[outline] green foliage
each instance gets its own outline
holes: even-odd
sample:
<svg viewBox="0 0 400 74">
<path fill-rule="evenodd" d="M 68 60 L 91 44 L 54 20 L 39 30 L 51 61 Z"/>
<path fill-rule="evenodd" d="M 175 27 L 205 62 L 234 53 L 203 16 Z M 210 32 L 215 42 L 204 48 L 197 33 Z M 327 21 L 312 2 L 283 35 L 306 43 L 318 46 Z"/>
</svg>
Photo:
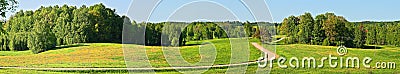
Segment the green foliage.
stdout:
<svg viewBox="0 0 400 74">
<path fill-rule="evenodd" d="M 366 42 L 367 44 L 376 45 L 388 45 L 399 46 L 400 42 L 398 41 L 400 40 L 398 36 L 400 36 L 400 34 L 398 30 L 400 29 L 400 23 L 399 21 L 389 22 L 372 22 L 367 21 L 363 22 L 355 22 L 355 24 L 361 24 L 365 25 L 364 28 L 366 31 Z"/>
<path fill-rule="evenodd" d="M 400 38 L 397 36 L 400 36 L 400 31 L 398 31 L 400 28 L 400 21 L 388 22 L 372 22 L 368 21 L 362 22 L 355 22 L 349 23 L 345 18 L 341 16 L 337 16 L 333 13 L 328 13 L 317 15 L 314 20 L 310 19 L 313 17 L 308 13 L 303 14 L 298 17 L 294 16 L 290 16 L 287 18 L 285 18 L 281 25 L 278 25 L 278 30 L 279 34 L 286 34 L 289 38 L 285 42 L 289 44 L 296 43 L 310 44 L 319 45 L 344 45 L 348 47 L 355 47 L 362 48 L 364 44 L 377 45 L 387 45 L 400 46 Z"/>
<path fill-rule="evenodd" d="M 270 30 L 274 31 L 274 25 L 270 23 L 260 22 L 252 22 L 254 23 L 246 22 L 242 23 L 242 22 L 235 21 L 233 22 L 194 22 L 190 23 L 182 22 L 168 22 L 154 23 L 144 22 L 140 23 L 132 22 L 126 22 L 124 29 L 127 33 L 125 37 L 127 37 L 124 43 L 128 43 L 141 44 L 153 46 L 157 46 L 161 45 L 166 46 L 181 46 L 186 44 L 186 42 L 193 41 L 213 39 L 226 38 L 233 38 L 248 37 L 252 36 L 256 38 L 265 38 L 262 40 L 267 40 L 271 41 L 272 32 L 264 31 L 266 32 L 260 32 L 260 30 Z M 267 24 L 271 26 L 264 29 L 259 29 L 258 24 Z M 144 38 L 140 36 L 141 35 L 145 35 Z M 249 32 L 253 35 L 248 35 Z M 132 33 L 132 35 L 128 34 L 128 33 Z M 131 25 L 126 25 L 127 24 L 133 24 Z M 144 41 L 139 40 L 144 39 Z M 129 39 L 134 38 L 136 39 Z"/>
<path fill-rule="evenodd" d="M 261 42 L 266 43 L 274 42 L 272 41 L 274 40 L 272 36 L 276 34 L 275 25 L 276 24 L 266 23 L 259 23 L 259 25 L 257 29 L 257 32 L 255 32 L 260 34 L 259 40 L 260 38 Z"/>
<path fill-rule="evenodd" d="M 325 15 L 321 15 L 323 14 L 316 16 L 314 26 L 313 24 L 312 37 L 312 42 L 311 40 L 312 44 L 314 44 L 318 45 L 322 44 L 321 41 L 322 43 L 325 37 L 326 39 L 325 33 L 324 35 L 325 31 L 321 28 L 323 27 L 322 25 L 326 19 Z"/>
<path fill-rule="evenodd" d="M 18 5 L 18 1 L 16 0 L 1 0 L 0 3 L 0 16 L 2 17 L 6 17 L 6 13 L 9 12 L 16 11 L 14 10 L 18 7 L 17 3 Z"/>
<path fill-rule="evenodd" d="M 366 33 L 364 29 L 363 25 L 358 25 L 356 29 L 355 27 L 355 30 L 354 37 L 355 35 L 354 39 L 355 37 L 354 41 L 353 39 L 355 46 L 356 47 L 360 48 L 363 47 L 366 42 L 365 38 L 366 40 Z"/>
<path fill-rule="evenodd" d="M 326 13 L 325 15 L 327 18 L 323 24 L 323 30 L 325 31 L 325 35 L 326 35 L 328 39 L 329 37 L 330 42 L 334 42 L 337 44 L 335 45 L 342 44 L 344 44 L 340 42 L 345 42 L 350 41 L 347 39 L 353 39 L 351 35 L 352 35 L 352 33 L 346 25 L 349 23 L 344 17 L 340 16 L 336 16 L 335 14 L 331 13 Z M 350 28 L 351 29 L 355 29 L 353 28 L 349 26 Z M 346 42 L 345 44 L 347 44 Z"/>
<path fill-rule="evenodd" d="M 306 44 L 310 43 L 311 38 L 312 36 L 312 32 L 314 25 L 314 20 L 311 14 L 309 13 L 305 13 L 305 14 L 300 16 L 299 19 L 300 19 L 299 22 L 299 32 L 297 34 L 298 39 L 299 37 L 299 42 L 302 43 Z"/>
<path fill-rule="evenodd" d="M 8 44 L 8 40 L 9 41 L 7 37 L 9 37 L 4 33 L 0 33 L 0 51 L 5 51 L 9 50 Z"/>
<path fill-rule="evenodd" d="M 376 25 L 367 25 L 366 27 L 366 31 L 368 31 L 366 35 L 367 36 L 366 43 L 367 44 L 377 44 L 377 38 Z"/>
<path fill-rule="evenodd" d="M 8 39 L 9 41 L 8 46 L 10 50 L 17 51 L 28 50 L 27 44 L 29 33 L 13 33 L 15 34 L 10 34 Z"/>
<path fill-rule="evenodd" d="M 322 43 L 323 46 L 327 46 L 331 45 L 330 42 L 329 38 L 325 38 Z"/>
<path fill-rule="evenodd" d="M 251 36 L 255 33 L 253 31 L 252 33 L 253 27 L 249 21 L 247 21 L 243 23 L 243 26 L 245 30 L 247 37 L 253 37 Z"/>
<path fill-rule="evenodd" d="M 34 53 L 36 54 L 47 50 L 55 47 L 57 43 L 56 42 L 56 38 L 54 33 L 52 32 L 51 31 L 51 25 L 50 25 L 48 20 L 44 19 L 43 19 L 36 21 L 34 25 L 34 31 L 36 31 L 32 33 L 28 39 L 27 47 Z"/>
<path fill-rule="evenodd" d="M 279 28 L 280 32 L 289 36 L 289 40 L 285 42 L 289 44 L 294 43 L 311 44 L 320 45 L 344 45 L 349 47 L 353 47 L 355 43 L 354 44 L 353 38 L 354 40 L 354 27 L 352 23 L 348 22 L 345 18 L 341 16 L 337 16 L 333 13 L 327 13 L 319 15 L 314 19 L 310 13 L 306 13 L 303 15 L 298 16 L 300 17 L 293 16 L 289 16 L 289 17 L 284 19 L 281 26 Z"/>
<path fill-rule="evenodd" d="M 70 6 L 64 5 L 60 7 L 57 4 L 56 6 L 42 7 L 34 11 L 24 11 L 22 10 L 18 12 L 8 20 L 7 20 L 5 24 L 1 26 L 5 30 L 1 30 L 2 35 L 0 39 L 1 46 L 1 50 L 26 50 L 31 49 L 35 52 L 38 52 L 53 48 L 56 45 L 66 45 L 78 43 L 91 42 L 116 42 L 120 43 L 122 38 L 123 17 L 117 15 L 113 9 L 107 8 L 102 4 L 98 4 L 89 7 L 83 6 L 78 9 L 74 6 Z M 53 42 L 53 38 L 55 38 Z"/>
<path fill-rule="evenodd" d="M 29 36 L 28 46 L 31 51 L 36 54 L 47 50 L 50 49 L 54 48 L 56 45 L 56 39 L 54 34 L 50 32 L 45 32 L 39 33 L 41 32 L 36 32 L 32 34 L 30 38 Z"/>
<path fill-rule="evenodd" d="M 155 23 L 157 24 L 149 23 L 144 23 L 145 28 L 146 26 L 145 30 L 146 28 L 145 33 L 145 45 L 157 46 L 161 45 L 161 37 L 163 24 L 161 23 Z M 140 33 L 139 35 L 141 35 Z"/>
<path fill-rule="evenodd" d="M 101 4 L 97 4 L 88 8 L 89 10 L 88 9 L 89 16 L 90 18 L 85 20 L 89 20 L 90 19 L 91 21 L 87 23 L 91 24 L 90 27 L 92 27 L 94 35 L 90 35 L 89 38 L 89 42 L 121 42 L 122 35 L 122 31 L 123 23 L 124 21 L 122 17 L 116 14 L 114 9 L 106 8 L 103 4 L 99 3 Z M 76 19 L 80 19 L 82 18 L 78 18 Z"/>
<path fill-rule="evenodd" d="M 298 41 L 297 38 L 299 37 L 297 37 L 298 35 L 297 34 L 299 30 L 297 26 L 298 26 L 299 22 L 299 18 L 298 18 L 294 16 L 289 16 L 289 17 L 284 19 L 282 23 L 282 27 L 279 29 L 281 29 L 283 34 L 288 34 L 286 35 L 290 37 L 290 41 L 289 39 L 288 42 L 285 43 L 294 43 Z"/>
</svg>

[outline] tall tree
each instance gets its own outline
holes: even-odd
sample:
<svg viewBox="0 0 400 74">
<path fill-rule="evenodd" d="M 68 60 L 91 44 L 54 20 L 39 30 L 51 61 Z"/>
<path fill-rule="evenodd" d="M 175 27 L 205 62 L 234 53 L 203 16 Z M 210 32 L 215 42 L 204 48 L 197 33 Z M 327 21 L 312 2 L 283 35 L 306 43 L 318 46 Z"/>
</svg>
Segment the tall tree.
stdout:
<svg viewBox="0 0 400 74">
<path fill-rule="evenodd" d="M 312 33 L 314 25 L 314 20 L 311 14 L 309 13 L 305 13 L 305 14 L 300 16 L 299 19 L 300 19 L 299 22 L 299 32 L 297 33 L 297 37 L 299 37 L 299 42 L 302 43 L 310 43 L 312 35 Z"/>
<path fill-rule="evenodd" d="M 353 42 L 354 40 L 355 46 L 356 47 L 360 48 L 363 47 L 366 42 L 365 37 L 366 39 L 366 30 L 365 30 L 363 25 L 358 25 L 356 29 L 355 27 L 354 37 L 355 35 Z"/>
<path fill-rule="evenodd" d="M 34 11 L 24 11 L 22 10 L 13 15 L 6 23 L 1 26 L 0 46 L 1 50 L 15 50 L 40 49 L 49 49 L 54 46 L 41 46 L 31 45 L 28 48 L 28 43 L 53 43 L 50 41 L 44 41 L 40 39 L 46 38 L 51 40 L 54 33 L 56 45 L 65 45 L 77 43 L 88 42 L 121 42 L 122 37 L 122 30 L 123 18 L 115 13 L 115 10 L 108 8 L 101 4 L 97 4 L 90 7 L 83 6 L 78 9 L 74 6 L 63 5 L 62 7 L 57 6 L 59 5 L 54 6 L 44 7 L 42 6 L 38 9 Z M 45 28 L 47 30 L 36 29 L 38 28 Z M 36 27 L 38 26 L 46 26 L 44 27 Z M 30 40 L 38 40 L 36 42 Z M 48 33 L 48 29 L 50 29 Z"/>
<path fill-rule="evenodd" d="M 319 15 L 317 15 L 315 19 L 315 24 L 314 22 L 312 33 L 313 37 L 311 38 L 313 38 L 311 42 L 314 44 L 320 45 L 321 43 L 322 45 L 321 41 L 322 43 L 325 38 L 325 31 L 321 28 L 323 28 L 323 25 L 326 19 L 325 15 L 321 14 Z"/>
<path fill-rule="evenodd" d="M 366 25 L 367 27 L 366 26 L 367 36 L 366 43 L 369 44 L 377 44 L 377 40 L 376 36 L 377 38 L 376 29 L 377 25 Z"/>
<path fill-rule="evenodd" d="M 284 33 L 287 34 L 288 38 L 289 37 L 286 43 L 294 43 L 298 41 L 297 37 L 298 29 L 297 25 L 299 24 L 299 19 L 297 17 L 293 16 L 289 16 L 287 19 L 286 17 L 282 23 L 282 27 L 281 27 Z"/>
<path fill-rule="evenodd" d="M 323 24 L 323 28 L 325 32 L 325 36 L 326 35 L 328 40 L 330 41 L 334 41 L 335 39 L 335 35 L 336 37 L 338 33 L 337 33 L 336 29 L 336 25 L 337 21 L 336 16 L 332 13 L 326 13 L 325 15 L 327 18 Z"/>
<path fill-rule="evenodd" d="M 27 43 L 28 48 L 32 50 L 32 52 L 36 54 L 47 50 L 50 49 L 54 48 L 56 45 L 56 38 L 54 33 L 52 32 L 51 31 L 50 25 L 47 20 L 48 20 L 48 18 L 44 18 L 44 19 L 36 21 L 35 24 L 34 28 L 35 32 L 32 33 L 31 37 L 29 37 L 28 45 Z"/>
<path fill-rule="evenodd" d="M 350 26 L 347 27 L 347 25 L 351 25 L 344 17 L 340 16 L 336 16 L 335 14 L 331 13 L 326 13 L 325 15 L 327 19 L 325 21 L 323 24 L 323 29 L 328 40 L 331 42 L 335 43 L 335 45 L 347 44 L 351 45 L 352 42 L 350 41 L 354 38 L 353 37 L 349 29 L 353 28 Z"/>
</svg>

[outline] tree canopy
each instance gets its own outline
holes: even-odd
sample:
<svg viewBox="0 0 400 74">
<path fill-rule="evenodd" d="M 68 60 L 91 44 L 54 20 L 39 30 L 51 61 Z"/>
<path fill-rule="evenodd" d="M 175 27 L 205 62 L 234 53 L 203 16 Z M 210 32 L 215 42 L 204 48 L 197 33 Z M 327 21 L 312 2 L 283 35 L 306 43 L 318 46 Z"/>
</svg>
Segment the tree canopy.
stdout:
<svg viewBox="0 0 400 74">
<path fill-rule="evenodd" d="M 328 13 L 317 15 L 314 19 L 309 12 L 304 14 L 299 16 L 290 16 L 284 19 L 282 23 L 278 26 L 279 34 L 286 35 L 289 37 L 286 41 L 286 43 L 301 43 L 305 44 L 324 45 L 334 45 L 338 46 L 340 45 L 344 45 L 348 47 L 357 47 L 362 48 L 365 44 L 380 45 L 391 45 L 400 46 L 400 41 L 399 43 L 400 38 L 395 36 L 400 36 L 400 32 L 396 30 L 398 30 L 400 25 L 399 21 L 389 22 L 371 22 L 367 21 L 363 22 L 350 22 L 346 20 L 343 16 L 338 16 L 333 13 Z"/>
<path fill-rule="evenodd" d="M 121 42 L 123 20 L 124 16 L 120 16 L 116 13 L 114 9 L 106 8 L 102 3 L 87 7 L 84 5 L 79 8 L 73 6 L 69 6 L 65 5 L 61 6 L 55 5 L 57 6 L 41 7 L 34 11 L 26 11 L 20 10 L 10 18 L 6 22 L 3 27 L 5 33 L 2 33 L 1 38 L 2 47 L 0 50 L 25 50 L 32 49 L 35 53 L 43 51 L 49 49 L 53 48 L 57 45 L 65 45 L 77 43 L 94 42 Z"/>
</svg>

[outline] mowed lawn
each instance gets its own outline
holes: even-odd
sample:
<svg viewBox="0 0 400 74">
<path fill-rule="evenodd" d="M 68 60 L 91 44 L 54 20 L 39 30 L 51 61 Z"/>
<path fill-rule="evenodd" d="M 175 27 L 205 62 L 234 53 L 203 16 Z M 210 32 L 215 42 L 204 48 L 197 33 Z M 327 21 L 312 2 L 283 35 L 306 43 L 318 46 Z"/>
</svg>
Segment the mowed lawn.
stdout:
<svg viewBox="0 0 400 74">
<path fill-rule="evenodd" d="M 61 68 L 86 68 L 90 67 L 103 68 L 108 68 L 112 67 L 125 68 L 126 66 L 124 58 L 124 51 L 121 44 L 107 43 L 85 43 L 76 45 L 60 47 L 54 50 L 50 50 L 39 54 L 34 54 L 29 51 L 0 51 L 0 66 L 11 66 L 34 67 L 43 67 L 50 68 L 48 67 Z M 320 64 L 319 60 L 323 57 L 329 57 L 329 55 L 339 57 L 336 52 L 337 47 L 331 46 L 306 45 L 304 44 L 292 44 L 290 45 L 276 45 L 276 53 L 282 57 L 286 57 L 287 61 L 284 65 L 289 65 L 288 60 L 292 57 L 296 57 L 300 59 L 304 57 L 313 57 L 317 59 L 317 64 Z M 231 53 L 231 47 L 229 39 L 217 39 L 213 40 L 209 40 L 189 42 L 187 43 L 191 46 L 184 46 L 179 50 L 185 60 L 191 63 L 195 63 L 201 60 L 201 56 L 198 49 L 200 45 L 205 42 L 211 42 L 217 49 L 217 56 L 214 65 L 223 64 L 229 64 Z M 271 73 L 370 73 L 368 72 L 377 73 L 398 73 L 399 68 L 393 69 L 370 69 L 364 68 L 362 64 L 360 64 L 361 68 L 330 68 L 327 61 L 324 62 L 324 68 L 309 69 L 307 68 L 291 68 L 283 69 L 278 67 L 278 66 L 275 60 Z M 397 65 L 400 61 L 400 47 L 381 46 L 381 49 L 362 49 L 348 48 L 348 54 L 341 57 L 359 57 L 361 60 L 365 57 L 371 57 L 373 60 L 370 65 L 374 67 L 376 62 L 396 62 Z M 147 54 L 153 67 L 167 67 L 169 66 L 165 58 L 161 47 L 157 46 L 146 46 Z M 59 71 L 42 71 L 30 70 L 8 69 L 0 69 L 0 73 L 52 73 L 122 73 L 128 73 L 128 71 L 71 71 L 67 72 Z M 256 60 L 260 55 L 262 53 L 252 46 L 250 48 L 250 56 L 249 60 Z M 204 73 L 225 73 L 228 68 L 212 68 Z M 256 64 L 248 65 L 247 73 L 255 73 L 258 68 Z M 165 71 L 155 71 L 159 73 L 179 73 L 176 71 L 172 71 L 169 70 Z M 255 39 L 251 39 L 250 42 L 259 42 Z"/>
</svg>

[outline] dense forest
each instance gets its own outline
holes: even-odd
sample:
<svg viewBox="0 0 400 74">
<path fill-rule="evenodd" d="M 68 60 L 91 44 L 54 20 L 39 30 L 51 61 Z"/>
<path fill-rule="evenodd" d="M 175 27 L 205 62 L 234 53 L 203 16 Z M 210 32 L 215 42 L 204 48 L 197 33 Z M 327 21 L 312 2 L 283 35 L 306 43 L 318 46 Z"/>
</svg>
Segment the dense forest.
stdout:
<svg viewBox="0 0 400 74">
<path fill-rule="evenodd" d="M 129 43 L 156 46 L 181 46 L 190 41 L 224 38 L 258 38 L 265 43 L 272 41 L 272 37 L 276 34 L 288 36 L 284 41 L 289 44 L 296 43 L 319 45 L 331 45 L 333 46 L 344 45 L 348 47 L 356 47 L 363 48 L 366 44 L 375 45 L 389 45 L 400 46 L 400 32 L 400 22 L 349 22 L 342 16 L 337 16 L 333 13 L 327 13 L 318 15 L 314 18 L 309 12 L 299 16 L 290 16 L 284 19 L 283 23 L 253 22 L 241 22 L 237 21 L 215 22 L 162 22 L 158 23 L 142 22 L 139 23 L 132 21 L 127 17 L 116 14 L 115 10 L 106 7 L 102 4 L 97 4 L 88 7 L 84 5 L 78 8 L 74 6 L 66 6 L 68 5 L 58 6 L 41 7 L 33 11 L 25 11 L 21 10 L 17 12 L 10 18 L 7 21 L 1 22 L 0 35 L 0 51 L 16 51 L 31 50 L 35 53 L 39 53 L 60 45 L 68 45 L 78 43 L 91 43 L 102 42 L 125 43 Z"/>
<path fill-rule="evenodd" d="M 27 50 L 31 49 L 34 53 L 38 53 L 45 50 L 53 48 L 58 45 L 65 45 L 77 43 L 92 42 L 121 42 L 123 19 L 124 17 L 117 15 L 113 9 L 107 8 L 102 4 L 97 4 L 89 7 L 83 6 L 79 8 L 73 6 L 69 6 L 65 5 L 61 6 L 40 7 L 40 8 L 34 11 L 25 11 L 21 10 L 17 12 L 2 25 L 2 29 L 0 34 L 0 50 Z"/>
<path fill-rule="evenodd" d="M 356 24 L 364 25 L 364 29 L 365 28 L 367 32 L 366 33 L 366 44 L 377 45 L 391 45 L 400 46 L 400 21 L 388 22 L 372 22 L 366 21 L 364 22 L 353 22 Z"/>
<path fill-rule="evenodd" d="M 259 38 L 265 42 L 268 42 L 272 40 L 271 36 L 275 33 L 275 24 L 271 23 L 261 22 L 241 22 L 237 21 L 217 22 L 189 22 L 191 23 L 183 22 L 171 22 L 151 23 L 147 22 L 137 23 L 134 21 L 131 23 L 126 21 L 127 24 L 123 27 L 130 31 L 123 31 L 127 34 L 124 33 L 125 37 L 123 41 L 124 43 L 128 43 L 141 44 L 155 46 L 180 46 L 185 45 L 185 43 L 189 41 L 206 40 L 210 39 L 229 38 L 245 38 L 250 37 L 255 38 Z"/>
<path fill-rule="evenodd" d="M 365 44 L 376 45 L 389 45 L 400 46 L 400 37 L 396 37 L 400 35 L 400 22 L 397 21 L 393 22 L 350 22 L 346 20 L 343 16 L 337 16 L 333 13 L 328 13 L 317 15 L 314 19 L 310 13 L 306 13 L 299 16 L 290 16 L 284 19 L 282 23 L 278 26 L 278 30 L 280 35 L 287 35 L 288 37 L 285 42 L 289 44 L 296 43 L 308 44 L 319 45 L 324 45 L 328 46 L 331 45 L 335 46 L 344 45 L 348 47 L 356 47 L 361 48 L 365 46 Z"/>
<path fill-rule="evenodd" d="M 2 24 L 0 39 L 0 50 L 5 51 L 16 51 L 31 50 L 35 53 L 39 53 L 53 48 L 60 45 L 68 45 L 78 43 L 112 42 L 117 43 L 122 43 L 122 33 L 124 22 L 127 26 L 129 34 L 133 35 L 131 40 L 124 41 L 127 43 L 131 43 L 155 46 L 163 45 L 166 46 L 182 46 L 188 41 L 202 40 L 222 38 L 253 37 L 261 38 L 258 29 L 257 25 L 262 24 L 272 24 L 270 23 L 266 23 L 234 22 L 193 22 L 189 23 L 183 22 L 171 22 L 151 23 L 147 22 L 137 23 L 133 21 L 126 23 L 124 20 L 130 21 L 128 17 L 117 15 L 114 9 L 107 8 L 102 4 L 98 4 L 88 7 L 84 5 L 78 8 L 74 6 L 69 6 L 65 5 L 61 6 L 57 6 L 41 7 L 34 11 L 25 11 L 21 10 L 17 12 L 10 18 Z M 144 37 L 140 38 L 140 33 L 144 33 Z M 163 41 L 162 36 L 167 36 Z"/>
</svg>

